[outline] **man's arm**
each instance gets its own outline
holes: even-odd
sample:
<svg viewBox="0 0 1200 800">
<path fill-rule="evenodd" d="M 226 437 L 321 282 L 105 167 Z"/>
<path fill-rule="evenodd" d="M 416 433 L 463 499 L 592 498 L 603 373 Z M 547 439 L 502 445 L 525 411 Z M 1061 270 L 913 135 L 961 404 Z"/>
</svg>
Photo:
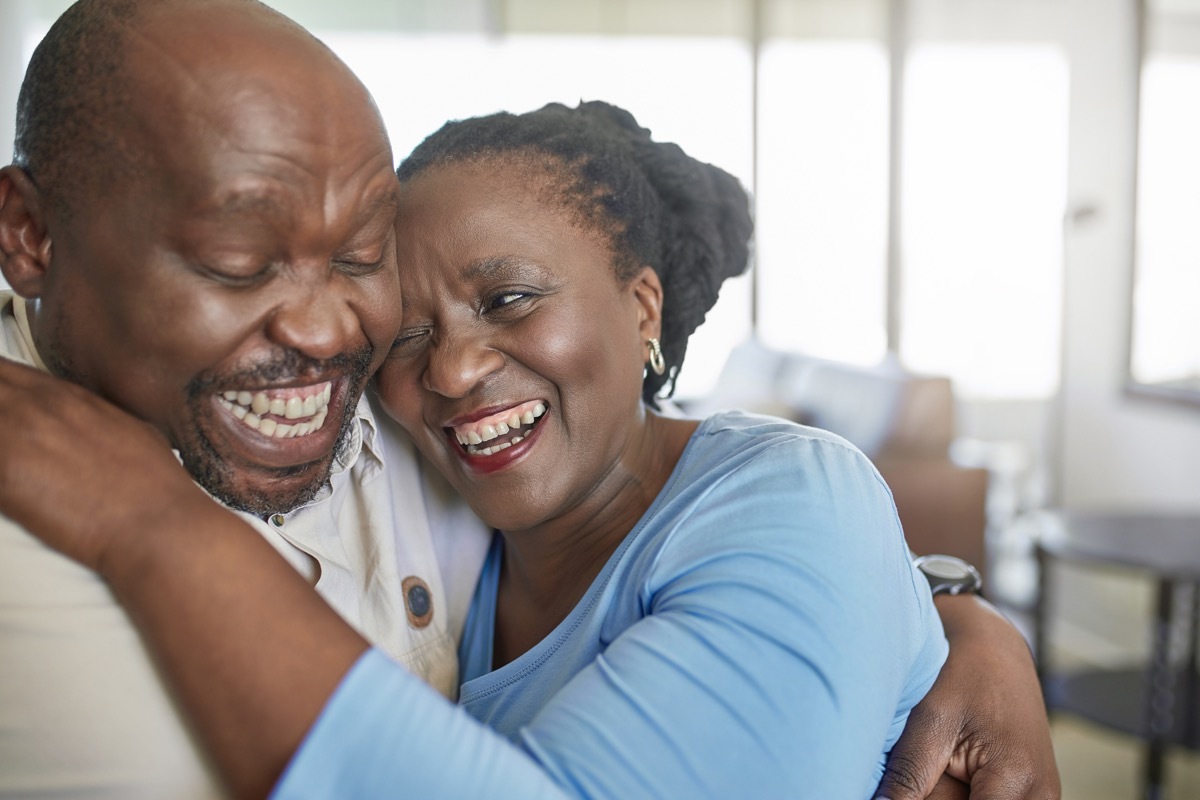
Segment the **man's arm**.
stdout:
<svg viewBox="0 0 1200 800">
<path fill-rule="evenodd" d="M 969 784 L 973 800 L 1057 800 L 1061 790 L 1044 704 L 1031 654 L 1021 634 L 989 604 L 972 594 L 934 598 L 950 645 L 950 654 L 933 688 L 911 713 L 904 733 L 893 749 L 876 797 L 891 800 L 918 800 L 925 797 L 954 798 L 952 781 L 943 780 L 934 794 L 930 794 L 942 773 Z"/>
</svg>

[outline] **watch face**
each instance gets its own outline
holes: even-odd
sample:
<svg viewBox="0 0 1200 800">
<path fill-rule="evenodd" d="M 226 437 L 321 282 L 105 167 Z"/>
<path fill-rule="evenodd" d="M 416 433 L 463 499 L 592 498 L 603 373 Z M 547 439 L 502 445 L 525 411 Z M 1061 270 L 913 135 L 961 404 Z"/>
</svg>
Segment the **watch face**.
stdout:
<svg viewBox="0 0 1200 800">
<path fill-rule="evenodd" d="M 978 593 L 983 589 L 980 575 L 971 564 L 956 557 L 943 555 L 928 555 L 916 558 L 913 562 L 929 581 L 933 595 L 944 594 L 956 595 L 963 592 Z"/>
<path fill-rule="evenodd" d="M 968 578 L 970 574 L 963 566 L 953 561 L 934 558 L 928 558 L 922 562 L 922 569 L 927 575 L 950 580 L 960 580 Z"/>
</svg>

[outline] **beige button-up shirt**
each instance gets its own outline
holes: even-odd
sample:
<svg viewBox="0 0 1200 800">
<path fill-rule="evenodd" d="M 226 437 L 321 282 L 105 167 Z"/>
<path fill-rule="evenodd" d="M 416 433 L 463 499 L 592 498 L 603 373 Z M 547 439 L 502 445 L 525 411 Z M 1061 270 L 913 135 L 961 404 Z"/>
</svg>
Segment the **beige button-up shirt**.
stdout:
<svg viewBox="0 0 1200 800">
<path fill-rule="evenodd" d="M 222 796 L 221 789 L 129 621 L 99 577 L 52 551 L 0 515 L 0 797 L 199 798 Z M 457 691 L 456 644 L 487 544 L 487 532 L 445 485 L 422 464 L 398 428 L 363 397 L 349 443 L 336 460 L 331 477 L 315 499 L 294 511 L 265 520 L 242 514 L 318 591 L 346 620 L 374 644 L 450 697 Z M 0 291 L 0 355 L 45 369 L 32 343 L 23 300 Z"/>
</svg>

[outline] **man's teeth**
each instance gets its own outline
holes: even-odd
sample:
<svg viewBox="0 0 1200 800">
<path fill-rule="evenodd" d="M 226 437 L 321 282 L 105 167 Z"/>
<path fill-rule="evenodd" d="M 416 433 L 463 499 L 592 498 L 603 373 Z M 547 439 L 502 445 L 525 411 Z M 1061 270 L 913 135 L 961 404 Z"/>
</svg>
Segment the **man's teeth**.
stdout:
<svg viewBox="0 0 1200 800">
<path fill-rule="evenodd" d="M 491 419 L 486 423 L 470 428 L 461 426 L 455 430 L 456 439 L 462 445 L 469 448 L 497 438 L 525 426 L 530 426 L 547 411 L 545 405 L 539 402 L 520 409 L 515 409 L 506 416 Z M 507 448 L 523 440 L 524 436 L 517 436 L 510 440 L 491 447 L 470 450 L 473 454 L 490 455 Z"/>
<path fill-rule="evenodd" d="M 280 439 L 308 435 L 321 429 L 327 416 L 332 384 L 327 382 L 320 387 L 310 387 L 307 394 L 294 395 L 287 397 L 270 396 L 267 392 L 225 391 L 219 399 L 220 404 L 246 425 L 266 437 Z"/>
</svg>

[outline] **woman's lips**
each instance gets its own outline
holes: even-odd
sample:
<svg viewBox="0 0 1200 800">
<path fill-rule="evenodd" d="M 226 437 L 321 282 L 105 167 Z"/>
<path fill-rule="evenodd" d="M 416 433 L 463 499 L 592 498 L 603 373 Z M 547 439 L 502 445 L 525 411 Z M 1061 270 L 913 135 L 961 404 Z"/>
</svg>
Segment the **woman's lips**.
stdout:
<svg viewBox="0 0 1200 800">
<path fill-rule="evenodd" d="M 490 473 L 504 468 L 516 461 L 529 451 L 541 430 L 541 425 L 547 412 L 545 401 L 535 400 L 526 402 L 469 422 L 445 428 L 447 441 L 460 458 L 473 472 Z"/>
<path fill-rule="evenodd" d="M 542 400 L 530 400 L 481 418 L 447 428 L 449 434 L 461 447 L 466 454 L 488 456 L 520 443 L 536 426 L 548 408 Z"/>
</svg>

